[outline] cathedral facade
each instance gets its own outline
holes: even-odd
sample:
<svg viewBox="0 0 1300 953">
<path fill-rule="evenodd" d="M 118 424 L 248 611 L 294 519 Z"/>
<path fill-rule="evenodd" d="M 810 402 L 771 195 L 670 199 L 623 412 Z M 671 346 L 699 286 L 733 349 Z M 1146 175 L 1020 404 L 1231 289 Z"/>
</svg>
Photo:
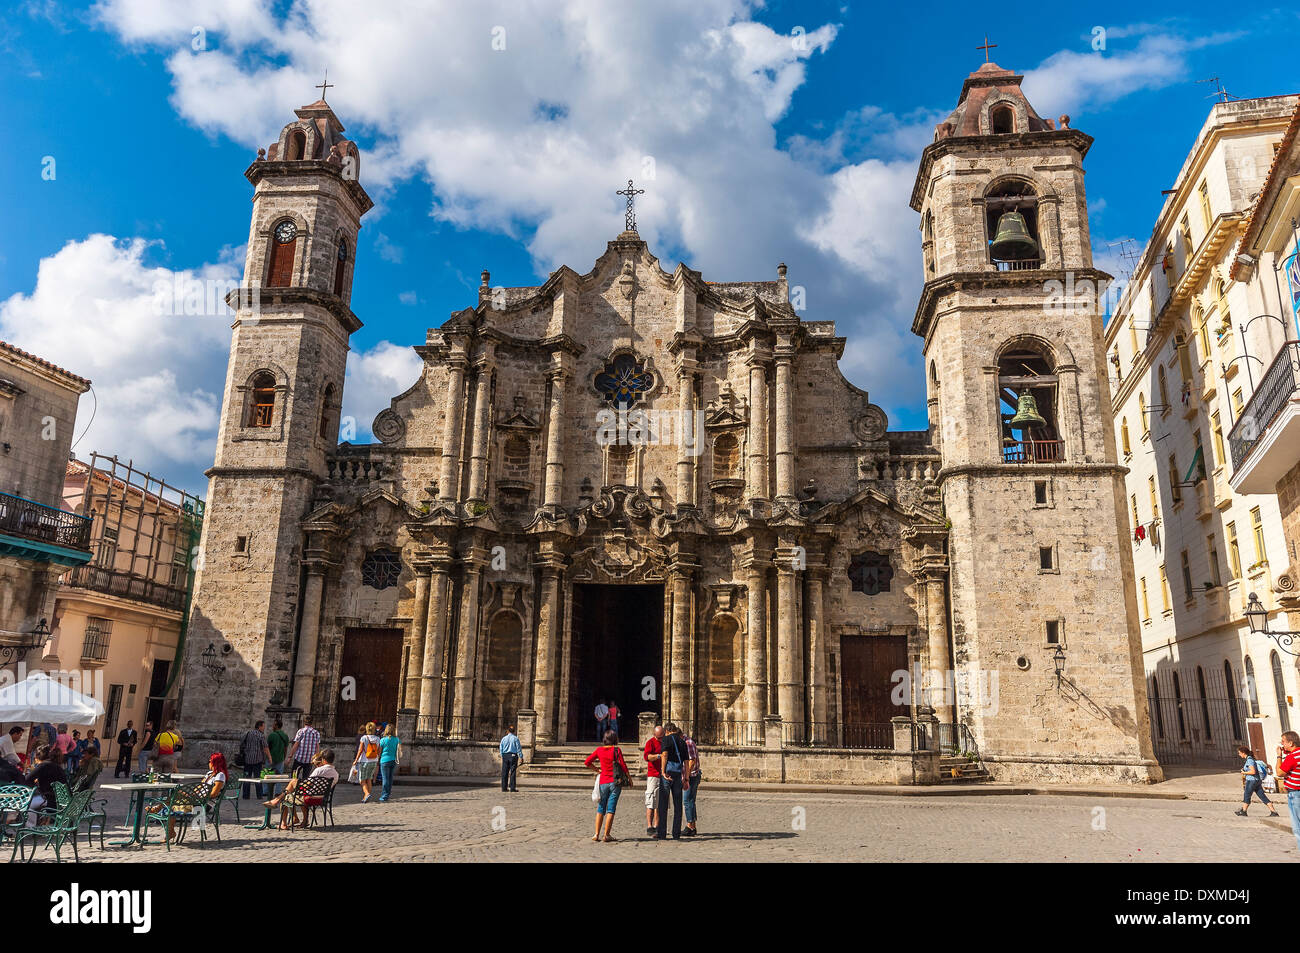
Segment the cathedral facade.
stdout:
<svg viewBox="0 0 1300 953">
<path fill-rule="evenodd" d="M 1123 478 L 1108 421 L 1101 319 L 1095 304 L 1061 307 L 1055 284 L 1105 280 L 1092 268 L 1081 165 L 1092 139 L 1036 114 L 1019 90 L 1020 77 L 989 64 L 966 79 L 958 106 L 923 153 L 911 204 L 921 215 L 926 283 L 913 324 L 925 352 L 930 427 L 891 431 L 884 411 L 838 370 L 845 342 L 831 322 L 793 308 L 784 264 L 767 280 L 714 283 L 682 263 L 667 269 L 637 233 L 630 203 L 625 229 L 585 273 L 562 266 L 536 287 L 496 287 L 485 270 L 477 301 L 426 334 L 421 377 L 375 418 L 370 445 L 336 442 L 348 337 L 362 325 L 349 306 L 357 233 L 371 203 L 359 181 L 359 153 L 324 100 L 305 107 L 245 173 L 255 188 L 244 285 L 237 311 L 189 636 L 182 728 L 205 744 L 236 739 L 255 718 L 311 714 L 322 732 L 351 738 L 360 722 L 415 713 L 418 741 L 446 744 L 492 739 L 525 712 L 541 745 L 591 741 L 597 701 L 689 726 L 700 743 L 733 749 L 778 744 L 843 752 L 892 748 L 899 724 L 924 721 L 952 751 L 977 749 L 996 777 L 1146 781 L 1159 776 L 1150 751 L 1129 548 L 1123 544 Z"/>
</svg>

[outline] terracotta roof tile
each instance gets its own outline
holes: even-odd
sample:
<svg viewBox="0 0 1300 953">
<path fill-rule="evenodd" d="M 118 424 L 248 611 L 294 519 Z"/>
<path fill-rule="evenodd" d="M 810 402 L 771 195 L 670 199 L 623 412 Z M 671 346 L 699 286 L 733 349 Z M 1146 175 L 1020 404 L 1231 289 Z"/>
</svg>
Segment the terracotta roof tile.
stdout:
<svg viewBox="0 0 1300 953">
<path fill-rule="evenodd" d="M 0 349 L 10 352 L 35 363 L 47 369 L 58 373 L 76 382 L 90 386 L 90 380 L 70 372 L 40 357 L 15 346 L 0 339 Z"/>
</svg>

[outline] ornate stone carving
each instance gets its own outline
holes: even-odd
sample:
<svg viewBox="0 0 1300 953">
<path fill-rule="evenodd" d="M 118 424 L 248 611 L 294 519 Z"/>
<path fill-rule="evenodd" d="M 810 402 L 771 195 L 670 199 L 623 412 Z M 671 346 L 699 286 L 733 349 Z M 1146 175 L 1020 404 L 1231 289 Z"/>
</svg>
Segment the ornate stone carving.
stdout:
<svg viewBox="0 0 1300 953">
<path fill-rule="evenodd" d="M 888 419 L 883 409 L 873 404 L 869 406 L 866 412 L 855 419 L 852 426 L 855 437 L 862 442 L 869 443 L 883 438 L 887 430 L 888 424 Z"/>
<path fill-rule="evenodd" d="M 372 425 L 372 434 L 383 443 L 388 444 L 397 442 L 404 436 L 406 428 L 404 420 L 391 409 L 385 409 L 376 416 Z"/>
</svg>

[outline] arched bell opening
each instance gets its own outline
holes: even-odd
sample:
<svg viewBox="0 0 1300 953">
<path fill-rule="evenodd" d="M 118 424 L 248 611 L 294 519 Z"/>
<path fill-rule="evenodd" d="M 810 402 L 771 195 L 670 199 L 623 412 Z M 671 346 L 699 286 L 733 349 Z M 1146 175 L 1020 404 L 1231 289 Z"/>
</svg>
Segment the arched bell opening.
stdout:
<svg viewBox="0 0 1300 953">
<path fill-rule="evenodd" d="M 1012 344 L 1004 350 L 998 361 L 998 393 L 1003 463 L 1044 463 L 1061 462 L 1064 458 L 1064 447 L 1058 427 L 1058 379 L 1054 362 L 1049 353 L 1030 342 Z"/>
<path fill-rule="evenodd" d="M 986 231 L 988 238 L 989 261 L 996 265 L 999 270 L 1039 269 L 1043 258 L 1042 246 L 1039 235 L 1038 199 L 1034 189 L 1027 182 L 1012 180 L 993 187 L 985 197 Z"/>
</svg>

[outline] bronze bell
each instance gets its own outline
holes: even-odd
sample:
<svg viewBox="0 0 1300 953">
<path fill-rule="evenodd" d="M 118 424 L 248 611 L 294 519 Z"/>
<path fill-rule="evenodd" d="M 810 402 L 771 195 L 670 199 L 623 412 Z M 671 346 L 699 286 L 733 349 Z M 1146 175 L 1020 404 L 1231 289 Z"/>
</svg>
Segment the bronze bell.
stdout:
<svg viewBox="0 0 1300 953">
<path fill-rule="evenodd" d="M 1017 413 L 1008 423 L 1009 428 L 1023 430 L 1033 427 L 1042 427 L 1046 426 L 1046 421 L 1038 412 L 1035 398 L 1027 392 L 1020 395 L 1018 399 Z"/>
<path fill-rule="evenodd" d="M 1018 210 L 1001 214 L 995 236 L 991 245 L 991 254 L 994 260 L 1003 261 L 1033 259 L 1039 257 L 1039 246 L 1029 232 L 1024 216 Z"/>
</svg>

